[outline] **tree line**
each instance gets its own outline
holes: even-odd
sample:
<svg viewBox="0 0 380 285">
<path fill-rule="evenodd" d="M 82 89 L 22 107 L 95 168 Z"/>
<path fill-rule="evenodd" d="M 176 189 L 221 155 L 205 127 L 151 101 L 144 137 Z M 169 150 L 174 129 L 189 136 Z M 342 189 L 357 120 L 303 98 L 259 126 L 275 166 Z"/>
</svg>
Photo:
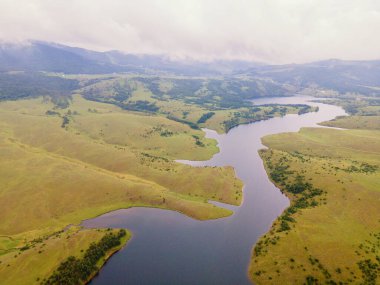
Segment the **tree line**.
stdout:
<svg viewBox="0 0 380 285">
<path fill-rule="evenodd" d="M 94 272 L 98 270 L 97 264 L 99 260 L 105 256 L 110 249 L 121 245 L 121 239 L 126 236 L 126 232 L 124 229 L 120 229 L 116 234 L 111 232 L 104 235 L 98 243 L 92 243 L 86 251 L 82 258 L 78 258 L 72 255 L 62 262 L 49 278 L 42 283 L 45 285 L 62 284 L 71 285 L 82 284 L 86 282 Z"/>
</svg>

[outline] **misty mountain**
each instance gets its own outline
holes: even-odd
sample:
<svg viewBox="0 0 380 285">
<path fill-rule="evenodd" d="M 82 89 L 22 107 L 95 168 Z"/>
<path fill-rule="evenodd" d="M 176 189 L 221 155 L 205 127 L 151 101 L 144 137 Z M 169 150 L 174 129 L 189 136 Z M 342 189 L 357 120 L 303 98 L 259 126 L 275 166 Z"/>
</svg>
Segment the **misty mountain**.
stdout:
<svg viewBox="0 0 380 285">
<path fill-rule="evenodd" d="M 370 95 L 379 93 L 380 79 L 380 60 L 370 61 L 345 61 L 335 59 L 303 64 L 267 65 L 254 62 L 233 60 L 215 60 L 211 62 L 206 62 L 191 60 L 175 60 L 163 55 L 144 55 L 128 54 L 117 51 L 101 52 L 54 43 L 50 43 L 38 41 L 31 41 L 25 44 L 16 44 L 6 43 L 0 45 L 0 72 L 13 71 L 34 71 L 60 72 L 70 74 L 77 74 L 81 73 L 94 74 L 117 73 L 122 72 L 155 75 L 214 76 L 236 77 L 247 76 L 266 85 L 271 84 L 291 86 L 290 90 L 294 92 L 310 87 L 330 89 L 343 93 L 352 92 Z"/>
<path fill-rule="evenodd" d="M 303 64 L 275 65 L 269 65 L 257 67 L 249 70 L 246 73 L 252 76 L 269 78 L 279 83 L 288 84 L 302 88 L 311 87 L 315 86 L 335 90 L 341 93 L 352 92 L 367 94 L 379 94 L 378 88 L 380 85 L 380 61 L 346 61 L 333 59 L 318 62 Z"/>
<path fill-rule="evenodd" d="M 13 71 L 17 70 L 30 71 L 36 71 L 59 72 L 71 74 L 80 73 L 96 74 L 103 73 L 128 72 L 154 74 L 166 73 L 191 76 L 214 75 L 219 75 L 228 74 L 248 69 L 260 65 L 253 62 L 220 60 L 211 62 L 213 63 L 188 60 L 172 60 L 166 56 L 158 55 L 141 55 L 127 54 L 117 51 L 98 52 L 76 47 L 72 47 L 55 43 L 50 43 L 38 41 L 32 41 L 25 44 L 15 44 L 7 43 L 0 45 L 0 71 Z"/>
<path fill-rule="evenodd" d="M 40 42 L 31 42 L 27 44 L 4 44 L 0 46 L 0 71 L 12 71 L 16 70 L 29 71 L 43 71 L 52 72 L 75 73 L 88 73 L 92 74 L 97 73 L 107 73 L 129 71 L 138 71 L 138 70 L 130 68 L 118 66 L 105 61 L 96 60 L 97 52 L 87 51 L 87 57 L 84 49 L 82 53 L 78 52 L 77 53 L 75 48 L 70 48 L 55 44 L 51 44 Z"/>
</svg>

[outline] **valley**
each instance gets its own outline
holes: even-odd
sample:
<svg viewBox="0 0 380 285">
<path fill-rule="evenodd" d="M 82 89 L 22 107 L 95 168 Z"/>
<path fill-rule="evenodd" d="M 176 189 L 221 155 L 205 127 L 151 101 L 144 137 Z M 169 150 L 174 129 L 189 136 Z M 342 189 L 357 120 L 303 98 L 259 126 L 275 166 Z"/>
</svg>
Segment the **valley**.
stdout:
<svg viewBox="0 0 380 285">
<path fill-rule="evenodd" d="M 133 80 L 121 78 L 122 82 L 137 84 L 129 102 L 134 102 L 139 99 L 150 100 L 161 107 L 162 111 L 153 113 L 146 109 L 127 110 L 121 107 L 119 101 L 107 102 L 107 89 L 98 91 L 100 99 L 87 100 L 80 95 L 83 91 L 79 89 L 77 94 L 62 97 L 54 95 L 10 101 L 6 100 L 0 103 L 1 133 L 1 172 L 0 179 L 2 187 L 0 201 L 2 212 L 0 227 L 1 236 L 0 275 L 9 284 L 45 282 L 59 264 L 71 255 L 80 256 L 90 243 L 99 241 L 102 234 L 88 230 L 77 229 L 70 233 L 55 234 L 71 224 L 78 225 L 81 221 L 114 210 L 133 207 L 150 207 L 174 210 L 198 220 L 208 220 L 230 216 L 233 211 L 213 205 L 210 200 L 239 206 L 242 200 L 242 182 L 236 177 L 232 167 L 216 167 L 196 168 L 177 163 L 175 159 L 206 160 L 219 151 L 215 140 L 205 138 L 201 127 L 214 127 L 221 132 L 225 131 L 225 120 L 243 110 L 254 115 L 250 120 L 260 120 L 287 113 L 308 112 L 314 109 L 304 105 L 296 106 L 260 106 L 253 108 L 225 110 L 209 109 L 192 104 L 186 104 L 181 100 L 167 102 L 162 100 L 152 100 L 152 93 Z M 20 274 L 18 270 L 32 271 L 35 266 L 35 255 L 43 254 L 46 265 L 41 260 L 38 266 L 45 269 L 31 274 Z M 185 123 L 178 119 L 169 118 L 185 112 L 189 115 Z M 215 118 L 205 118 L 203 122 L 197 123 L 201 117 L 211 112 L 216 113 Z M 62 247 L 74 247 L 57 256 L 56 249 Z M 87 238 L 85 243 L 75 241 L 83 235 Z M 41 240 L 43 250 L 35 250 L 40 245 L 34 240 Z"/>
<path fill-rule="evenodd" d="M 380 114 L 378 61 L 356 61 L 328 60 L 305 64 L 271 65 L 230 60 L 209 62 L 179 61 L 152 55 L 132 55 L 114 51 L 98 52 L 51 43 L 33 41 L 24 46 L 0 45 L 0 284 L 103 284 L 128 282 L 136 284 L 301 284 L 376 284 L 379 279 L 379 220 Z"/>
</svg>

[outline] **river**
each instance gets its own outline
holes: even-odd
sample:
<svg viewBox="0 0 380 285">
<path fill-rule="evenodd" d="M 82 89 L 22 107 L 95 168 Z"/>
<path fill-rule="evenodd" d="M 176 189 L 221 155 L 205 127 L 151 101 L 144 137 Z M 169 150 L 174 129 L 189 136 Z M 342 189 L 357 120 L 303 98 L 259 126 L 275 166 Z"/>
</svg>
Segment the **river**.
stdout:
<svg viewBox="0 0 380 285">
<path fill-rule="evenodd" d="M 255 105 L 272 103 L 291 104 L 307 104 L 319 107 L 319 111 L 300 115 L 288 115 L 233 128 L 226 134 L 220 135 L 211 130 L 205 130 L 208 137 L 216 139 L 221 151 L 208 161 L 197 162 L 180 161 L 195 166 L 233 166 L 237 175 L 244 183 L 244 197 L 242 205 L 238 207 L 221 204 L 235 211 L 233 215 L 222 219 L 207 221 L 197 221 L 174 211 L 145 208 L 134 208 L 115 211 L 83 222 L 84 227 L 110 227 L 131 229 L 133 237 L 125 248 L 113 256 L 91 283 L 92 285 L 115 284 L 163 284 L 167 285 L 176 284 L 251 284 L 247 276 L 247 270 L 252 248 L 260 236 L 269 230 L 272 223 L 289 204 L 289 200 L 269 180 L 257 151 L 262 148 L 261 138 L 266 135 L 284 132 L 296 132 L 302 127 L 315 127 L 320 122 L 332 119 L 345 113 L 342 108 L 325 104 L 308 102 L 312 97 L 287 97 L 285 98 L 267 98 L 252 100 Z"/>
</svg>

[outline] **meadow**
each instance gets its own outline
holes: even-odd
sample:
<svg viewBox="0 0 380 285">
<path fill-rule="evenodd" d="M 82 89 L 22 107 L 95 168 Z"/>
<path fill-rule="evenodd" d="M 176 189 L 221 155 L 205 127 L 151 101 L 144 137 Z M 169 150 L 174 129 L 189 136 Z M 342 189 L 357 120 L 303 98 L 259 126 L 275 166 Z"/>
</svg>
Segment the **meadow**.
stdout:
<svg viewBox="0 0 380 285">
<path fill-rule="evenodd" d="M 97 242 L 109 232 L 117 233 L 117 230 L 95 229 L 83 229 L 76 227 L 70 227 L 68 229 L 52 233 L 34 240 L 29 243 L 28 247 L 24 246 L 21 250 L 17 251 L 1 256 L 1 264 L 0 268 L 1 284 L 45 284 L 47 278 L 56 270 L 57 266 L 61 261 L 66 260 L 68 256 L 73 256 L 77 258 L 81 258 L 86 250 L 93 242 Z M 109 251 L 105 257 L 98 261 L 97 266 L 100 268 L 112 254 L 122 248 L 130 238 L 131 234 L 127 231 L 127 235 L 121 240 L 121 245 L 113 248 Z"/>
<path fill-rule="evenodd" d="M 118 209 L 133 207 L 150 207 L 173 210 L 198 220 L 218 219 L 232 214 L 231 210 L 219 207 L 208 201 L 215 201 L 239 206 L 242 200 L 242 182 L 236 178 L 232 167 L 213 167 L 197 168 L 178 163 L 176 159 L 197 160 L 209 160 L 218 150 L 215 140 L 205 138 L 203 127 L 214 129 L 222 133 L 239 124 L 281 116 L 287 113 L 309 112 L 314 110 L 302 105 L 298 106 L 274 105 L 249 107 L 247 101 L 239 101 L 231 108 L 222 107 L 233 99 L 229 93 L 224 96 L 211 95 L 205 92 L 198 101 L 191 101 L 194 94 L 190 92 L 194 80 L 166 78 L 160 79 L 158 87 L 152 87 L 151 81 L 134 76 L 117 75 L 113 76 L 88 76 L 74 75 L 67 79 L 62 75 L 25 75 L 25 85 L 16 85 L 19 75 L 15 74 L 5 92 L 7 94 L 0 103 L 0 197 L 0 279 L 1 284 L 43 284 L 51 279 L 56 269 L 70 256 L 80 257 L 93 242 L 98 244 L 107 233 L 103 230 L 85 230 L 77 226 L 84 220 Z M 129 240 L 130 233 L 123 239 L 121 246 Z M 109 254 L 121 248 L 116 245 Z M 52 82 L 45 78 L 50 77 L 55 78 Z M 15 99 L 12 94 L 19 94 Z"/>
<path fill-rule="evenodd" d="M 296 133 L 285 133 L 263 137 L 263 143 L 270 148 L 260 152 L 270 179 L 291 199 L 291 204 L 273 224 L 270 230 L 260 239 L 253 250 L 248 276 L 257 284 L 373 284 L 379 283 L 380 253 L 380 203 L 380 134 L 378 117 L 343 117 L 323 124 L 331 126 L 347 128 L 347 130 L 316 128 L 305 128 Z"/>
<path fill-rule="evenodd" d="M 283 105 L 275 104 L 271 105 L 253 106 L 248 99 L 266 96 L 268 91 L 262 85 L 259 89 L 253 82 L 235 79 L 228 80 L 223 78 L 213 79 L 201 78 L 163 77 L 119 76 L 115 78 L 106 78 L 92 84 L 88 84 L 82 79 L 84 86 L 79 92 L 87 99 L 117 105 L 123 109 L 158 114 L 188 125 L 194 129 L 201 128 L 207 128 L 215 130 L 219 133 L 225 133 L 235 126 L 285 115 L 290 113 L 309 112 L 316 111 L 316 109 L 307 105 Z M 278 94 L 274 92 L 271 96 Z"/>
<path fill-rule="evenodd" d="M 46 254 L 52 253 L 52 258 L 43 259 L 31 253 L 30 249 L 21 252 L 25 259 L 22 266 L 12 266 L 9 260 L 20 253 L 22 248 L 29 247 L 33 241 L 61 230 L 69 224 L 78 224 L 83 220 L 117 209 L 135 206 L 155 207 L 175 210 L 197 219 L 214 219 L 230 215 L 232 211 L 211 205 L 207 200 L 214 200 L 237 205 L 241 202 L 241 182 L 236 179 L 232 168 L 193 168 L 175 162 L 173 158 L 196 159 L 207 159 L 217 152 L 215 141 L 204 138 L 203 132 L 165 118 L 127 112 L 113 105 L 88 101 L 74 95 L 69 109 L 54 109 L 55 105 L 48 98 L 40 98 L 15 101 L 0 102 L 1 130 L 0 134 L 1 142 L 0 180 L 2 187 L 0 197 L 2 213 L 0 221 L 0 242 L 1 280 L 10 274 L 15 276 L 34 267 L 32 260 L 36 259 L 49 261 L 39 275 L 40 280 L 46 277 L 45 272 L 52 272 L 53 265 L 52 259 L 56 261 L 55 266 L 72 252 L 67 250 L 57 257 L 53 250 L 46 250 Z M 88 235 L 86 244 L 80 245 L 82 251 L 89 242 L 98 240 L 100 235 Z M 68 241 L 65 237 L 55 241 L 59 246 L 68 247 Z M 18 279 L 9 278 L 7 284 L 18 284 Z M 36 274 L 30 274 L 30 279 L 27 283 L 34 283 Z M 112 132 L 115 126 L 119 128 L 119 132 Z M 72 254 L 77 251 L 74 246 Z"/>
</svg>

